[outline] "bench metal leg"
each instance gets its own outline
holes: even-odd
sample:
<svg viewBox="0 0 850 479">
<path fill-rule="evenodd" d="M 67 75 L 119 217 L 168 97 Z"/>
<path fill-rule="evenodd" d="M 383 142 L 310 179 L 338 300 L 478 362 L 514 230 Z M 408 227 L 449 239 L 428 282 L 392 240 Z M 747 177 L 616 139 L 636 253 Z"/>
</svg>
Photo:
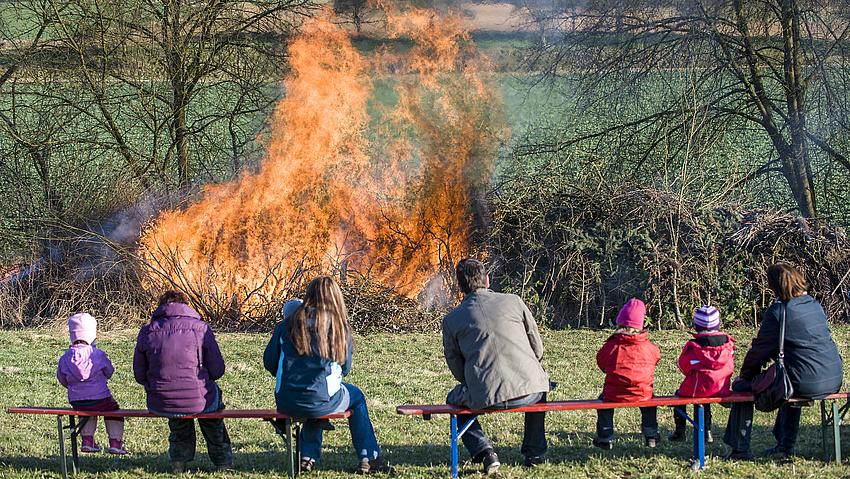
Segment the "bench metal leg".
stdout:
<svg viewBox="0 0 850 479">
<path fill-rule="evenodd" d="M 457 417 L 454 413 L 450 415 L 451 450 L 451 470 L 452 478 L 454 479 L 458 478 L 458 438 L 459 438 L 457 426 Z"/>
<path fill-rule="evenodd" d="M 286 453 L 288 464 L 287 472 L 290 478 L 294 478 L 300 471 L 300 429 L 299 424 L 295 421 L 295 443 L 293 448 L 292 435 L 293 437 L 293 419 L 289 418 L 282 419 L 268 419 L 275 429 L 276 433 L 282 437 L 286 446 Z M 280 421 L 284 422 L 282 427 Z"/>
<path fill-rule="evenodd" d="M 840 426 L 850 405 L 850 401 L 839 407 L 837 400 L 830 400 L 831 409 L 826 404 L 826 399 L 821 402 L 821 420 L 822 438 L 824 461 L 828 463 L 831 457 L 829 445 L 830 441 L 830 425 L 832 430 L 833 457 L 838 464 L 842 463 L 841 450 Z"/>
<path fill-rule="evenodd" d="M 72 471 L 75 476 L 80 470 L 78 448 L 77 437 L 81 432 L 83 427 L 92 417 L 84 416 L 79 417 L 79 424 L 75 424 L 75 416 L 69 416 L 69 427 L 72 455 Z"/>
<path fill-rule="evenodd" d="M 458 443 L 459 439 L 466 433 L 478 416 L 473 414 L 468 421 L 459 428 L 457 415 L 451 413 L 450 418 L 451 440 L 451 456 L 452 478 L 455 479 L 459 478 L 458 465 L 459 460 Z"/>
<path fill-rule="evenodd" d="M 61 415 L 57 415 L 58 431 L 59 450 L 60 462 L 60 467 L 63 479 L 67 479 L 67 469 L 65 449 L 64 430 L 63 423 Z"/>
<path fill-rule="evenodd" d="M 679 406 L 675 406 L 674 409 L 693 425 L 694 429 L 693 438 L 693 457 L 691 465 L 691 469 L 703 469 L 705 466 L 705 434 L 704 411 L 704 405 L 700 404 L 695 404 L 695 416 L 693 419 L 686 413 L 686 407 Z"/>
</svg>

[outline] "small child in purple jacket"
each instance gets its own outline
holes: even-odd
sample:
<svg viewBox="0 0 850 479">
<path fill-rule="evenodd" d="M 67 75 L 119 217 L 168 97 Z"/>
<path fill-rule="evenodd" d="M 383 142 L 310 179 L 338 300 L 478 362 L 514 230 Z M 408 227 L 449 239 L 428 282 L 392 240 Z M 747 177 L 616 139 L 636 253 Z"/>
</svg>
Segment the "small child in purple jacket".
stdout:
<svg viewBox="0 0 850 479">
<path fill-rule="evenodd" d="M 119 409 L 119 405 L 112 396 L 106 381 L 114 374 L 114 368 L 106 353 L 94 346 L 97 324 L 96 319 L 87 313 L 81 313 L 70 316 L 68 323 L 71 346 L 59 360 L 57 374 L 58 381 L 68 389 L 68 399 L 73 408 L 82 411 L 111 411 Z M 108 454 L 126 454 L 123 443 L 124 418 L 104 418 L 109 441 Z M 91 416 L 81 429 L 82 441 L 81 452 L 98 452 L 102 449 L 93 441 L 97 425 L 97 416 Z"/>
</svg>

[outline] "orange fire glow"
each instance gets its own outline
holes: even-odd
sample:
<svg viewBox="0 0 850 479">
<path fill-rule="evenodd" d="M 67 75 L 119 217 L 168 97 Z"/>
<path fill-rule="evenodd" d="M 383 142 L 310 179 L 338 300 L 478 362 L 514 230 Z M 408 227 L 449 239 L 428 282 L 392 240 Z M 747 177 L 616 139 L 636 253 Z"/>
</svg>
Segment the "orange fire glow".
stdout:
<svg viewBox="0 0 850 479">
<path fill-rule="evenodd" d="M 328 18 L 310 20 L 290 45 L 292 74 L 284 83 L 285 93 L 272 118 L 273 130 L 264 162 L 258 172 L 234 182 L 207 188 L 199 201 L 185 209 L 163 213 L 142 235 L 140 255 L 158 286 L 179 286 L 206 303 L 245 311 L 288 298 L 295 289 L 319 273 L 366 276 L 413 298 L 421 294 L 429 282 L 445 282 L 456 260 L 474 253 L 473 233 L 487 222 L 482 197 L 491 179 L 500 144 L 507 135 L 501 99 L 488 78 L 486 61 L 476 50 L 459 17 L 437 17 L 433 12 L 417 11 L 402 14 L 387 10 L 387 45 L 375 54 L 361 54 L 352 45 L 347 34 Z"/>
</svg>

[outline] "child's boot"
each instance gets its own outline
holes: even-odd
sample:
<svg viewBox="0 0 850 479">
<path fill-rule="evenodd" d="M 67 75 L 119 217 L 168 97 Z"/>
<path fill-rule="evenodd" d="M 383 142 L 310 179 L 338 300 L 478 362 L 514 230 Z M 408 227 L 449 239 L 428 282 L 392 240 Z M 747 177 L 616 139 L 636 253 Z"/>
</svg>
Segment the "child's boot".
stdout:
<svg viewBox="0 0 850 479">
<path fill-rule="evenodd" d="M 108 453 L 112 454 L 123 455 L 128 453 L 123 447 L 122 440 L 120 439 L 110 438 L 109 441 L 110 446 L 107 451 Z"/>
<path fill-rule="evenodd" d="M 682 442 L 686 441 L 686 434 L 685 430 L 686 426 L 686 419 L 679 412 L 674 409 L 674 413 L 675 431 L 668 436 L 668 440 L 672 442 Z"/>
<path fill-rule="evenodd" d="M 106 430 L 108 435 L 110 447 L 107 451 L 109 453 L 122 455 L 128 453 L 123 447 L 122 441 L 124 430 L 124 418 L 118 418 L 116 419 L 110 418 L 105 421 Z"/>
<path fill-rule="evenodd" d="M 81 452 L 92 453 L 101 451 L 101 448 L 96 444 L 95 444 L 93 436 L 83 436 L 82 439 Z"/>
</svg>

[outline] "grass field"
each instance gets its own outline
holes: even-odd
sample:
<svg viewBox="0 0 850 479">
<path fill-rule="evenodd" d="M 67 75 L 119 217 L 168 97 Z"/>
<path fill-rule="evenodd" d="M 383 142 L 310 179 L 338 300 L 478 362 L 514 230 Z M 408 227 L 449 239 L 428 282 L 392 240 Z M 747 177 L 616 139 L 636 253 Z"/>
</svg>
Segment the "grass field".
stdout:
<svg viewBox="0 0 850 479">
<path fill-rule="evenodd" d="M 740 476 L 760 478 L 787 476 L 828 478 L 850 476 L 850 466 L 822 463 L 818 408 L 805 409 L 798 445 L 800 456 L 785 464 L 761 458 L 755 463 L 725 463 L 718 459 L 727 451 L 720 440 L 729 410 L 714 406 L 715 443 L 707 446 L 707 468 L 699 473 L 686 470 L 693 450 L 691 444 L 662 441 L 654 451 L 643 447 L 637 409 L 618 410 L 615 417 L 618 433 L 613 451 L 601 451 L 589 445 L 594 434 L 595 416 L 593 411 L 558 412 L 547 415 L 547 434 L 550 448 L 546 464 L 531 471 L 522 467 L 519 449 L 522 431 L 522 414 L 502 414 L 485 417 L 482 422 L 504 464 L 498 477 L 717 477 Z M 385 458 L 398 469 L 398 477 L 424 478 L 449 476 L 448 420 L 440 416 L 427 423 L 418 417 L 397 416 L 395 406 L 401 404 L 441 403 L 454 383 L 443 362 L 440 336 L 432 334 L 358 336 L 353 373 L 346 379 L 365 391 Z M 55 379 L 56 362 L 67 346 L 67 334 L 62 331 L 0 331 L 0 386 L 2 401 L 0 416 L 0 478 L 60 478 L 55 418 L 48 416 L 12 416 L 5 412 L 9 406 L 66 406 L 65 390 Z M 584 330 L 542 331 L 547 351 L 544 366 L 560 387 L 549 396 L 553 400 L 592 398 L 599 394 L 603 377 L 594 364 L 595 353 L 610 332 Z M 170 476 L 170 463 L 167 453 L 167 427 L 163 419 L 128 419 L 124 441 L 130 455 L 87 454 L 82 457 L 83 477 L 113 478 Z M 234 408 L 273 408 L 273 378 L 262 368 L 261 357 L 269 335 L 236 333 L 217 336 L 229 369 L 220 383 L 228 406 Z M 200 439 L 196 460 L 190 464 L 192 477 L 285 477 L 284 444 L 262 420 L 230 420 L 228 427 L 233 442 L 235 473 L 215 473 Z M 144 408 L 144 391 L 132 378 L 131 362 L 136 330 L 101 332 L 97 344 L 109 355 L 117 369 L 109 387 L 123 408 Z M 317 471 L 301 477 L 349 477 L 356 462 L 345 423 L 337 420 L 337 430 L 326 434 L 324 452 Z M 662 358 L 657 368 L 656 393 L 672 394 L 682 379 L 674 363 L 688 335 L 682 331 L 651 332 L 650 338 L 661 348 Z M 773 445 L 770 431 L 773 415 L 756 413 L 753 446 L 756 452 Z M 835 327 L 832 332 L 844 358 L 850 357 L 850 327 Z M 739 365 L 754 331 L 744 329 L 730 331 L 737 341 Z M 482 477 L 477 465 L 471 465 L 467 451 L 461 451 L 461 474 L 467 477 Z M 664 438 L 674 426 L 669 409 L 659 409 L 658 418 Z M 106 441 L 102 423 L 96 436 L 101 443 Z M 850 445 L 850 436 L 842 431 L 842 442 Z"/>
</svg>

